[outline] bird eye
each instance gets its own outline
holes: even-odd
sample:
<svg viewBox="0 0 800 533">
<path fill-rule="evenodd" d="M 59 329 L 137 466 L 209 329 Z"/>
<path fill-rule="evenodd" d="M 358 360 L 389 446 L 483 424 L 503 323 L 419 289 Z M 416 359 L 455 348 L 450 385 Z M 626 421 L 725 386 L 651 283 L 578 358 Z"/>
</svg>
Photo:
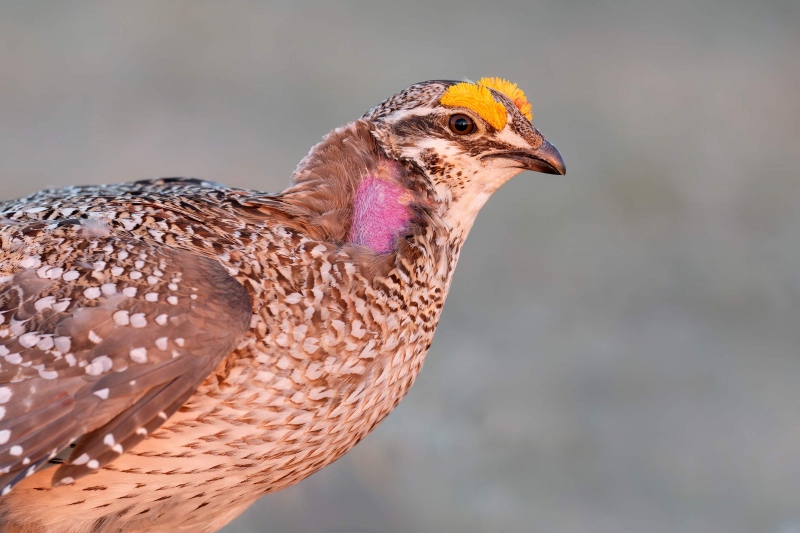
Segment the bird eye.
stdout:
<svg viewBox="0 0 800 533">
<path fill-rule="evenodd" d="M 459 135 L 466 135 L 472 133 L 475 129 L 475 124 L 472 118 L 463 114 L 455 114 L 450 117 L 449 124 L 450 129 L 455 133 Z"/>
</svg>

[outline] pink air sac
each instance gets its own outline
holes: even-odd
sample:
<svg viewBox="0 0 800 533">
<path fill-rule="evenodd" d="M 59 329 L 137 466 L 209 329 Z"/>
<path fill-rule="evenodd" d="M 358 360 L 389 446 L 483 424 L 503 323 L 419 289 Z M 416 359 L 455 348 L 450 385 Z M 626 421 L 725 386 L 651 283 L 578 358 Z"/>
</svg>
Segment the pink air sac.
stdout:
<svg viewBox="0 0 800 533">
<path fill-rule="evenodd" d="M 408 191 L 395 182 L 368 176 L 360 184 L 355 197 L 352 224 L 349 236 L 350 242 L 365 246 L 380 254 L 392 251 L 398 234 L 405 229 L 411 216 L 410 211 L 403 201 L 403 197 L 408 195 Z"/>
</svg>

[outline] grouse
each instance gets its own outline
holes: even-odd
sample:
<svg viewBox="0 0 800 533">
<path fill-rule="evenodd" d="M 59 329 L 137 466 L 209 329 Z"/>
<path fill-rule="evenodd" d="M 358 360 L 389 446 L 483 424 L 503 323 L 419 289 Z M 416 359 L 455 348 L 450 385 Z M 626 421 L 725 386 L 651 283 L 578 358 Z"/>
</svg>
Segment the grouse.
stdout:
<svg viewBox="0 0 800 533">
<path fill-rule="evenodd" d="M 462 245 L 481 207 L 500 186 L 523 170 L 565 174 L 561 154 L 532 126 L 531 105 L 517 85 L 494 77 L 475 82 L 431 81 L 415 84 L 384 101 L 355 121 L 330 132 L 296 167 L 290 188 L 276 194 L 240 189 L 197 179 L 168 178 L 113 185 L 66 187 L 0 203 L 0 527 L 5 532 L 46 533 L 217 531 L 263 495 L 294 484 L 342 456 L 389 414 L 410 388 L 422 366 L 443 307 Z"/>
</svg>

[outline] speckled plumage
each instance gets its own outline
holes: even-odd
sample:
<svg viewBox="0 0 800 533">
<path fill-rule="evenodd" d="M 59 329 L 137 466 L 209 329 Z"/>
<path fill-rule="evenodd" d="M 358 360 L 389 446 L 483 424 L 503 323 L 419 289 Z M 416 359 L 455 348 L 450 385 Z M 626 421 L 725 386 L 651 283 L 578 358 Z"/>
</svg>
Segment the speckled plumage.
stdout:
<svg viewBox="0 0 800 533">
<path fill-rule="evenodd" d="M 498 132 L 469 109 L 450 109 L 437 100 L 453 82 L 426 82 L 397 94 L 356 121 L 329 134 L 297 167 L 291 187 L 279 195 L 236 189 L 198 180 L 174 178 L 124 184 L 51 190 L 0 204 L 0 462 L 0 484 L 8 493 L 0 501 L 2 531 L 36 533 L 216 531 L 259 497 L 299 481 L 344 454 L 390 412 L 412 385 L 432 340 L 461 247 L 480 207 L 494 190 L 523 168 L 563 173 L 561 158 L 502 93 L 492 93 L 508 110 L 508 124 Z M 457 112 L 471 116 L 480 127 L 475 135 L 459 137 L 447 129 L 447 117 Z M 387 183 L 377 194 L 355 201 L 361 183 Z M 58 469 L 44 468 L 72 443 L 76 446 Z M 373 196 L 403 205 L 370 209 Z"/>
</svg>

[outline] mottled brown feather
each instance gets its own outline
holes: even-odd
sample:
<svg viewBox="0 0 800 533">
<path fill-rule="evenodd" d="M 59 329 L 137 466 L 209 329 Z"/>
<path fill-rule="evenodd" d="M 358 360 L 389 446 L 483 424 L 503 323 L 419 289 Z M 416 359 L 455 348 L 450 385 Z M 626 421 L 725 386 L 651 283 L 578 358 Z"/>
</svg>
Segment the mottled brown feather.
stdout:
<svg viewBox="0 0 800 533">
<path fill-rule="evenodd" d="M 90 461 L 146 425 L 178 398 L 185 400 L 223 358 L 244 338 L 253 308 L 246 290 L 216 261 L 184 251 L 170 249 L 72 221 L 58 223 L 29 222 L 8 224 L 0 230 L 4 250 L 0 254 L 0 299 L 5 323 L 0 326 L 0 365 L 4 378 L 0 385 L 1 392 L 26 401 L 6 401 L 0 427 L 5 441 L 0 447 L 0 468 L 8 471 L 0 477 L 0 484 L 7 490 L 22 470 L 29 476 L 44 457 L 51 458 L 83 435 L 71 459 L 89 453 L 79 465 L 64 464 L 55 481 L 68 477 L 76 479 L 104 465 Z M 123 427 L 124 433 L 114 434 L 123 420 L 138 422 Z M 142 402 L 153 391 L 161 392 L 148 402 Z M 116 453 L 125 452 L 124 444 Z"/>
</svg>

